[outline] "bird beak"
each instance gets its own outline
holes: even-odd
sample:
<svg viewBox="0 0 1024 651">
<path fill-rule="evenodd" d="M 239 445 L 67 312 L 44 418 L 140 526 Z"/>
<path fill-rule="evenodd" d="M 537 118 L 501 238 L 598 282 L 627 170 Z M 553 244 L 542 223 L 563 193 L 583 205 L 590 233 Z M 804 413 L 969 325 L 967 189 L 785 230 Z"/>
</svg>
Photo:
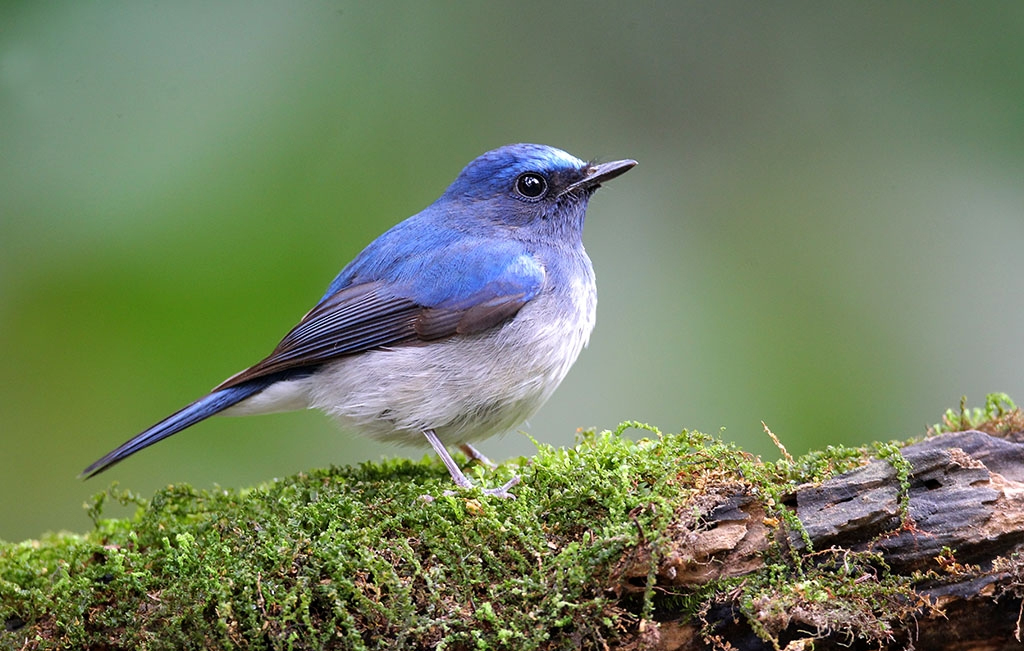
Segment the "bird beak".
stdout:
<svg viewBox="0 0 1024 651">
<path fill-rule="evenodd" d="M 619 176 L 627 171 L 637 165 L 637 161 L 629 159 L 614 161 L 590 166 L 586 169 L 584 177 L 576 182 L 566 187 L 560 194 L 564 194 L 572 192 L 578 189 L 596 189 L 602 183 Z"/>
</svg>

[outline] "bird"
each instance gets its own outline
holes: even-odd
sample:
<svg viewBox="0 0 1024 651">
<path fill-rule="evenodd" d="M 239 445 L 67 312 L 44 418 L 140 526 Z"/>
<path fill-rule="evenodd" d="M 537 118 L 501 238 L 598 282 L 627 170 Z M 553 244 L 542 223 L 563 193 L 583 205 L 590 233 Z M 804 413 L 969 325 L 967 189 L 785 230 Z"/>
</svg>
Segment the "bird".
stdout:
<svg viewBox="0 0 1024 651">
<path fill-rule="evenodd" d="M 595 323 L 597 294 L 593 267 L 581 241 L 588 201 L 599 186 L 636 166 L 636 160 L 585 161 L 551 146 L 521 143 L 496 148 L 472 160 L 434 203 L 384 232 L 340 271 L 317 303 L 264 359 L 221 382 L 209 393 L 149 427 L 85 468 L 80 475 L 88 479 L 147 447 L 213 416 L 261 414 L 310 408 L 321 409 L 347 429 L 378 440 L 410 445 L 428 443 L 442 460 L 458 489 L 475 488 L 446 448 L 457 445 L 469 458 L 494 467 L 471 443 L 511 430 L 534 415 L 553 393 L 588 342 Z M 509 498 L 518 475 L 499 487 L 483 489 L 483 494 Z"/>
</svg>

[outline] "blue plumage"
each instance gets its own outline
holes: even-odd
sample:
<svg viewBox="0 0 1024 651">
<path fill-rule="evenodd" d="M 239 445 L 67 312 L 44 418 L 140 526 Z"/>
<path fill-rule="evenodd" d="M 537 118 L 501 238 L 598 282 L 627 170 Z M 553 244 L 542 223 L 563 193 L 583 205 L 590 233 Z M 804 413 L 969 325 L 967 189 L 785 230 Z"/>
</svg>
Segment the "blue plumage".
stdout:
<svg viewBox="0 0 1024 651">
<path fill-rule="evenodd" d="M 544 145 L 518 144 L 495 149 L 472 161 L 437 201 L 378 237 L 338 274 L 318 303 L 264 360 L 226 380 L 207 395 L 152 426 L 88 467 L 82 474 L 92 476 L 137 451 L 217 413 L 245 414 L 318 407 L 361 434 L 406 443 L 428 441 L 441 456 L 459 487 L 471 486 L 444 447 L 455 444 L 475 455 L 470 442 L 510 429 L 535 413 L 559 383 L 587 341 L 594 322 L 596 294 L 592 267 L 581 242 L 587 201 L 598 186 L 636 165 L 631 159 L 596 166 Z M 511 484 L 487 492 L 505 497 Z"/>
</svg>

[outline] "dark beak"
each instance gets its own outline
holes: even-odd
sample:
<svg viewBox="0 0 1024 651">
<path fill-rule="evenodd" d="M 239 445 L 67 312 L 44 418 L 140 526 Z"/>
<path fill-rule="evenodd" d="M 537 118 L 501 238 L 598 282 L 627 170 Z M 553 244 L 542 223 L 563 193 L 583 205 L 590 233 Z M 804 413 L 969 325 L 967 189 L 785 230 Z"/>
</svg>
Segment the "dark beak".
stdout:
<svg viewBox="0 0 1024 651">
<path fill-rule="evenodd" d="M 592 165 L 585 170 L 585 177 L 566 187 L 560 194 L 564 194 L 572 192 L 578 189 L 595 189 L 603 183 L 621 175 L 637 165 L 637 161 L 628 159 Z"/>
</svg>

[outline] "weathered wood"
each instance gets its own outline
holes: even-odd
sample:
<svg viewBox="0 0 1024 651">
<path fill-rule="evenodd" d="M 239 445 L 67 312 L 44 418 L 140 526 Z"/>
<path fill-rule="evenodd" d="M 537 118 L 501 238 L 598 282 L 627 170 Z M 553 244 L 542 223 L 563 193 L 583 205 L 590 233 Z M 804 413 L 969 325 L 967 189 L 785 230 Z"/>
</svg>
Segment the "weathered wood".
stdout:
<svg viewBox="0 0 1024 651">
<path fill-rule="evenodd" d="M 1017 549 L 1024 539 L 1024 445 L 999 439 L 975 430 L 941 435 L 904 448 L 901 454 L 911 466 L 908 511 L 911 526 L 901 527 L 898 502 L 900 489 L 896 468 L 886 460 L 875 460 L 865 467 L 813 487 L 803 487 L 795 493 L 796 512 L 816 548 L 839 545 L 849 549 L 881 551 L 890 567 L 902 573 L 933 568 L 935 558 L 945 546 L 956 550 L 957 561 L 964 564 L 983 564 Z"/>
</svg>

